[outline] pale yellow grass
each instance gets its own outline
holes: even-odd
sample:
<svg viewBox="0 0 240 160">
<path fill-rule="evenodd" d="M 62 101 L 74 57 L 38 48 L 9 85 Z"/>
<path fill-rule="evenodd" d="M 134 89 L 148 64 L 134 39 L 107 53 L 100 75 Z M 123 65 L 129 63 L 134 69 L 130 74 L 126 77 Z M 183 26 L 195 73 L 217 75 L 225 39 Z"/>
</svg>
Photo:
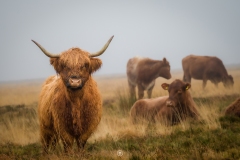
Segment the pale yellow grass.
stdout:
<svg viewBox="0 0 240 160">
<path fill-rule="evenodd" d="M 143 136 L 147 134 L 147 125 L 143 125 L 135 126 L 131 124 L 128 116 L 119 117 L 116 113 L 111 115 L 107 112 L 103 112 L 102 119 L 95 133 L 91 137 L 88 142 L 91 143 L 96 140 L 100 140 L 110 136 L 115 141 L 123 137 L 130 137 Z M 43 80 L 33 82 L 13 84 L 0 84 L 0 106 L 18 104 L 24 104 L 28 105 L 38 101 L 38 98 Z M 10 142 L 17 143 L 22 145 L 39 141 L 38 127 L 33 130 L 29 131 L 28 126 L 24 125 L 25 121 L 20 119 L 16 121 L 6 121 L 8 127 L 0 126 L 0 142 Z M 118 91 L 123 90 L 128 91 L 127 79 L 125 75 L 121 75 L 117 76 L 94 76 L 95 80 L 96 80 L 102 96 L 103 101 L 109 100 L 114 101 L 115 108 L 119 110 L 118 95 Z M 221 83 L 217 89 L 216 87 L 208 81 L 207 86 L 205 90 L 202 89 L 202 81 L 192 80 L 192 86 L 191 93 L 193 97 L 223 96 L 227 94 L 240 94 L 240 69 L 233 69 L 228 72 L 233 75 L 235 83 L 233 89 L 225 89 Z M 219 128 L 220 126 L 218 119 L 221 115 L 217 110 L 217 106 L 211 106 L 211 107 L 202 105 L 199 108 L 202 120 L 206 122 L 206 129 L 212 129 Z M 172 78 L 168 80 L 162 78 L 158 78 L 153 92 L 153 97 L 167 95 L 169 93 L 161 88 L 161 83 L 171 83 L 175 79 L 182 79 L 182 71 L 172 71 Z M 172 133 L 177 127 L 183 130 L 189 130 L 190 124 L 187 120 L 179 125 L 171 127 L 167 127 L 157 123 L 156 134 L 160 135 Z M 36 118 L 34 123 L 37 123 L 37 116 Z M 145 97 L 146 99 L 146 92 Z"/>
<path fill-rule="evenodd" d="M 146 131 L 146 126 L 144 125 L 135 126 L 131 123 L 130 122 L 129 117 L 123 118 L 116 118 L 115 116 L 107 115 L 103 115 L 102 119 L 97 129 L 94 133 L 89 140 L 89 142 L 94 142 L 92 141 L 104 139 L 107 137 L 105 136 L 109 136 L 115 141 L 116 141 L 124 137 L 130 137 L 141 136 L 145 135 Z"/>
<path fill-rule="evenodd" d="M 128 118 L 124 118 L 118 119 L 113 116 L 104 115 L 98 129 L 91 138 L 90 142 L 99 138 L 103 138 L 107 136 L 111 136 L 117 139 L 123 135 L 136 136 L 142 136 L 146 134 L 146 125 L 136 127 L 131 124 Z M 235 83 L 232 89 L 225 89 L 222 83 L 220 83 L 217 89 L 209 80 L 206 87 L 203 91 L 202 86 L 202 81 L 198 80 L 192 80 L 192 86 L 191 93 L 193 97 L 201 97 L 218 96 L 222 96 L 234 94 L 240 94 L 240 74 L 239 69 L 233 69 L 229 71 L 229 74 L 233 75 Z M 108 98 L 116 97 L 117 95 L 113 93 L 117 90 L 128 90 L 127 84 L 127 80 L 125 76 L 119 77 L 110 77 L 107 82 L 103 79 L 98 79 L 99 87 L 102 93 L 103 99 Z M 201 120 L 206 124 L 206 129 L 215 129 L 221 127 L 219 120 L 218 120 L 221 115 L 218 111 L 218 106 L 210 106 L 212 107 L 202 105 L 197 108 L 201 116 Z M 153 91 L 153 97 L 168 95 L 168 92 L 162 89 L 161 86 L 162 83 L 170 83 L 176 79 L 182 79 L 182 75 L 183 75 L 182 71 L 172 71 L 172 79 L 168 80 L 161 78 L 157 78 L 155 87 Z M 169 134 L 177 128 L 183 130 L 189 129 L 190 125 L 189 121 L 186 121 L 179 124 L 181 125 L 171 127 L 167 127 L 161 124 L 157 124 L 157 134 Z M 106 84 L 102 85 L 101 81 L 102 81 Z M 146 92 L 144 98 L 147 98 Z M 112 91 L 110 95 L 110 90 Z"/>
<path fill-rule="evenodd" d="M 30 126 L 27 126 L 25 120 L 26 120 L 25 118 L 21 118 L 14 121 L 8 120 L 6 120 L 4 126 L 1 126 L 0 129 L 1 129 L 0 136 L 0 143 L 12 143 L 17 144 L 24 145 L 37 142 L 38 140 L 39 142 L 39 133 L 38 126 L 37 126 L 30 130 Z M 36 123 L 36 118 L 33 123 L 37 124 Z M 33 127 L 32 125 L 31 128 Z"/>
<path fill-rule="evenodd" d="M 41 89 L 41 87 L 44 81 L 42 80 L 35 80 L 31 81 L 25 81 L 6 83 L 0 83 L 0 108 L 1 106 L 10 105 L 25 104 L 28 105 L 34 103 L 38 101 L 39 94 Z"/>
<path fill-rule="evenodd" d="M 0 106 L 9 105 L 24 104 L 28 105 L 38 101 L 38 99 L 42 84 L 46 80 L 36 80 L 32 81 L 13 83 L 0 83 Z M 191 93 L 193 97 L 202 97 L 218 95 L 235 94 L 240 93 L 240 69 L 230 69 L 229 74 L 233 75 L 235 83 L 233 89 L 225 89 L 222 83 L 219 83 L 219 87 L 217 89 L 209 80 L 205 90 L 202 89 L 202 80 L 196 80 L 192 79 L 192 86 Z M 96 80 L 103 99 L 104 100 L 116 98 L 116 94 L 117 90 L 124 88 L 124 89 L 128 89 L 128 87 L 126 75 L 116 75 L 112 76 L 94 76 L 95 80 Z M 176 71 L 172 71 L 172 77 L 169 81 L 163 78 L 157 78 L 155 86 L 153 90 L 153 97 L 163 96 L 169 94 L 161 88 L 161 83 L 170 83 L 176 79 L 182 79 L 184 73 L 180 70 Z M 146 93 L 144 94 L 145 98 L 147 98 Z"/>
<path fill-rule="evenodd" d="M 113 115 L 103 115 L 102 119 L 98 128 L 94 133 L 89 140 L 89 142 L 93 142 L 97 140 L 105 139 L 108 135 L 109 136 L 115 141 L 125 137 L 140 137 L 144 136 L 149 133 L 148 127 L 150 126 L 146 123 L 139 124 L 135 125 L 132 124 L 129 117 L 119 118 L 117 118 Z M 218 106 L 210 106 L 212 107 L 202 105 L 197 108 L 201 116 L 200 121 L 204 122 L 205 126 L 204 130 L 221 128 L 220 121 L 219 123 L 219 118 L 222 114 L 218 112 Z M 157 123 L 155 128 L 154 130 L 154 134 L 159 135 L 168 135 L 175 131 L 176 129 L 179 130 L 179 129 L 183 131 L 188 130 L 191 126 L 191 122 L 189 121 L 182 121 L 179 125 L 171 126 L 165 126 L 164 123 Z"/>
</svg>

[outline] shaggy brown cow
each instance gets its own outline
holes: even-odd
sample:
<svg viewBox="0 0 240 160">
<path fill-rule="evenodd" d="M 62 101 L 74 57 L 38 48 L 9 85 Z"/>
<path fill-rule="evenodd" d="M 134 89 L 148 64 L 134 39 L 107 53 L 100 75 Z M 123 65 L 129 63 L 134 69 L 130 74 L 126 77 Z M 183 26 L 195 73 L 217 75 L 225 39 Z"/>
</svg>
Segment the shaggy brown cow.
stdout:
<svg viewBox="0 0 240 160">
<path fill-rule="evenodd" d="M 144 90 L 147 90 L 148 96 L 148 98 L 151 98 L 152 91 L 154 87 L 156 78 L 161 77 L 168 79 L 170 79 L 171 78 L 169 62 L 164 57 L 162 61 L 158 60 L 154 60 L 147 58 L 134 57 L 134 58 L 129 59 L 128 63 L 127 64 L 127 71 L 128 83 L 131 97 L 132 96 L 135 100 L 136 98 L 136 93 L 135 89 L 137 85 L 138 89 L 138 97 L 139 99 L 143 98 L 144 94 Z"/>
<path fill-rule="evenodd" d="M 240 117 L 240 96 L 239 98 L 235 100 L 232 104 L 229 105 L 225 111 L 225 115 L 231 115 Z"/>
<path fill-rule="evenodd" d="M 133 123 L 136 123 L 141 120 L 145 120 L 149 122 L 154 122 L 158 121 L 167 125 L 173 125 L 179 123 L 179 122 L 184 120 L 188 117 L 191 117 L 195 119 L 198 119 L 199 114 L 196 108 L 195 102 L 193 100 L 188 90 L 191 86 L 189 83 L 185 83 L 182 81 L 177 79 L 170 84 L 164 83 L 163 82 L 162 87 L 164 90 L 168 90 L 169 94 L 169 96 L 165 96 L 152 99 L 142 99 L 135 102 L 130 111 L 130 115 Z"/>
<path fill-rule="evenodd" d="M 102 112 L 102 103 L 100 94 L 96 83 L 90 75 L 101 67 L 102 61 L 97 58 L 92 58 L 102 54 L 107 48 L 113 37 L 113 35 L 102 49 L 98 52 L 92 54 L 78 48 L 72 48 L 60 54 L 52 54 L 47 51 L 41 46 L 37 42 L 33 41 L 43 52 L 46 56 L 50 57 L 50 62 L 58 74 L 60 76 L 53 76 L 48 78 L 44 84 L 41 92 L 38 106 L 38 110 L 40 127 L 40 137 L 44 153 L 47 153 L 51 145 L 53 149 L 60 138 L 63 143 L 65 152 L 69 152 L 72 151 L 72 146 L 75 139 L 80 152 L 83 149 L 86 142 L 89 137 L 96 128 L 100 121 Z"/>
<path fill-rule="evenodd" d="M 182 59 L 182 67 L 184 72 L 183 81 L 191 83 L 191 78 L 193 78 L 199 80 L 203 80 L 203 88 L 205 88 L 208 79 L 209 80 L 216 85 L 214 86 L 218 87 L 218 82 L 223 82 L 223 83 L 226 88 L 231 87 L 232 87 L 234 83 L 232 75 L 228 75 L 227 71 L 224 66 L 222 62 L 219 58 L 215 57 L 205 56 L 201 56 L 189 55 Z"/>
</svg>

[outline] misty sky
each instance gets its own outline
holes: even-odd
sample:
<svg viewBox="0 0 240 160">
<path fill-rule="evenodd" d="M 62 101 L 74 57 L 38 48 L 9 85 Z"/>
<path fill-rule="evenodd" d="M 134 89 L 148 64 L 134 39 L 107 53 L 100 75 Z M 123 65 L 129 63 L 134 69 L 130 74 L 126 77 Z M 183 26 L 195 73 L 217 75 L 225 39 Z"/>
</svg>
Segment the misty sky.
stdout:
<svg viewBox="0 0 240 160">
<path fill-rule="evenodd" d="M 94 0 L 83 1 L 43 0 L 39 1 L 21 0 L 23 1 L 7 0 L 8 1 L 0 1 L 0 75 L 0 81 L 19 80 L 41 78 L 46 78 L 51 75 L 56 74 L 49 62 L 49 58 L 43 54 L 40 50 L 31 40 L 32 39 L 39 43 L 50 52 L 59 53 L 73 47 L 78 47 L 91 52 L 95 52 L 102 48 L 109 38 L 114 34 L 114 39 L 104 54 L 99 57 L 103 62 L 102 68 L 94 74 L 99 75 L 125 73 L 126 68 L 126 64 L 129 58 L 136 56 L 148 57 L 161 60 L 165 56 L 169 61 L 172 69 L 181 69 L 181 62 L 182 58 L 190 54 L 218 56 L 225 65 L 236 64 L 240 64 L 240 0 L 202 0 L 197 1 L 187 0 L 131 0 L 122 0 L 116 1 L 110 0 L 92 1 Z"/>
</svg>

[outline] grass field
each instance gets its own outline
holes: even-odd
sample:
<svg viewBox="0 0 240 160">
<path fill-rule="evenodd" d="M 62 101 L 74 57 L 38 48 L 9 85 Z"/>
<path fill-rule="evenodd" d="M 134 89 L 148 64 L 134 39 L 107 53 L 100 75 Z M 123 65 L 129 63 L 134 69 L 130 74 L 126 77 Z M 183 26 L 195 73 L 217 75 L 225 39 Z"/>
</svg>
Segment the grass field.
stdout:
<svg viewBox="0 0 240 160">
<path fill-rule="evenodd" d="M 133 126 L 129 120 L 129 110 L 132 104 L 129 100 L 127 80 L 125 75 L 106 76 L 96 76 L 95 79 L 101 92 L 103 101 L 103 114 L 102 119 L 97 129 L 90 138 L 85 147 L 85 152 L 82 154 L 65 155 L 62 151 L 61 143 L 57 148 L 48 155 L 41 155 L 41 145 L 39 141 L 39 132 L 36 109 L 39 94 L 43 80 L 28 81 L 5 83 L 0 83 L 0 159 L 97 159 L 180 159 L 235 159 L 240 159 L 240 118 L 223 116 L 224 109 L 237 98 L 240 97 L 240 68 L 229 69 L 229 74 L 233 75 L 235 83 L 233 89 L 225 89 L 221 83 L 217 89 L 216 87 L 208 81 L 206 89 L 202 90 L 202 81 L 192 80 L 192 86 L 191 93 L 198 107 L 201 117 L 201 121 L 186 121 L 175 126 L 169 127 L 158 124 L 156 126 L 144 124 Z M 153 93 L 153 97 L 167 95 L 167 91 L 163 90 L 160 85 L 164 82 L 170 83 L 177 78 L 182 79 L 182 71 L 172 71 L 172 79 L 168 80 L 162 78 L 158 78 Z M 121 157 L 119 153 L 123 153 Z"/>
</svg>

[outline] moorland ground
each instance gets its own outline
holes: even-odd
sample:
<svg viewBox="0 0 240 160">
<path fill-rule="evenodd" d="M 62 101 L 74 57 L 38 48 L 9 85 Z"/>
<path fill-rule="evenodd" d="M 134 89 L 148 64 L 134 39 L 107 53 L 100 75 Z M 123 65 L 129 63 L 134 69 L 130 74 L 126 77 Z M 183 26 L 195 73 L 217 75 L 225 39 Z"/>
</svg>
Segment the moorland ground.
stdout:
<svg viewBox="0 0 240 160">
<path fill-rule="evenodd" d="M 205 90 L 202 89 L 202 81 L 192 80 L 192 88 L 190 91 L 198 107 L 201 117 L 201 121 L 186 121 L 174 126 L 168 127 L 159 123 L 155 125 L 147 124 L 142 124 L 135 126 L 130 123 L 129 112 L 132 102 L 129 98 L 127 80 L 126 75 L 94 76 L 101 93 L 103 102 L 103 112 L 102 119 L 97 129 L 90 138 L 87 143 L 83 154 L 76 153 L 71 155 L 65 155 L 62 151 L 62 147 L 60 143 L 55 151 L 51 151 L 49 155 L 41 155 L 41 145 L 39 141 L 39 129 L 36 110 L 38 98 L 43 80 L 34 80 L 4 83 L 0 83 L 0 159 L 97 159 L 240 159 L 240 119 L 235 117 L 225 117 L 223 113 L 225 108 L 237 98 L 240 97 L 240 67 L 228 68 L 229 74 L 233 75 L 235 83 L 233 89 L 224 89 L 222 82 L 217 89 L 209 80 Z M 161 84 L 165 82 L 170 83 L 175 79 L 182 79 L 182 71 L 172 71 L 172 78 L 168 80 L 162 78 L 158 78 L 153 92 L 153 97 L 163 96 L 169 94 L 161 88 Z M 116 154 L 121 150 L 123 155 Z"/>
</svg>

